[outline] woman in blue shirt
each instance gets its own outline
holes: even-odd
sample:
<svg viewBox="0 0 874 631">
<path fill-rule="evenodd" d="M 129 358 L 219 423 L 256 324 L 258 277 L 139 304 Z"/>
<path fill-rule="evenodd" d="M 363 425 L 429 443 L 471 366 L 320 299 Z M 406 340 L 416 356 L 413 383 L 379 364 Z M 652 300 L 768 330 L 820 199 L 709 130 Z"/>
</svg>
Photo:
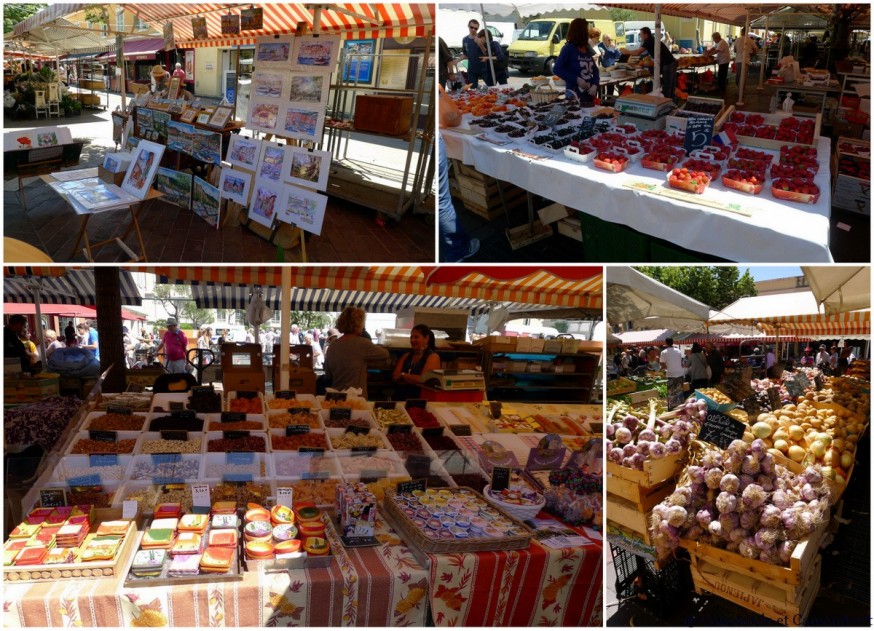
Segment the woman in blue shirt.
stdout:
<svg viewBox="0 0 874 631">
<path fill-rule="evenodd" d="M 588 25 L 585 19 L 575 18 L 570 24 L 567 36 L 567 40 L 554 64 L 553 73 L 565 81 L 568 98 L 572 95 L 580 100 L 581 107 L 593 107 L 594 101 L 600 80 L 599 73 L 588 42 Z"/>
</svg>

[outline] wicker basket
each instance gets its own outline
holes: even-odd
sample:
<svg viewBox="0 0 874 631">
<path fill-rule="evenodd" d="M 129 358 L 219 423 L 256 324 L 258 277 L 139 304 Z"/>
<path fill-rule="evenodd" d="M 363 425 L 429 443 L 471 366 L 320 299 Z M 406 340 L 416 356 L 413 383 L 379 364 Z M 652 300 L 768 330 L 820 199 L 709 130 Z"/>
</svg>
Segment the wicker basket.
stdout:
<svg viewBox="0 0 874 631">
<path fill-rule="evenodd" d="M 540 504 L 529 506 L 522 506 L 514 504 L 510 504 L 494 499 L 489 495 L 490 485 L 488 485 L 483 489 L 483 494 L 486 500 L 501 510 L 509 514 L 516 519 L 520 521 L 524 521 L 532 519 L 542 510 L 546 502 L 545 497 Z"/>
<path fill-rule="evenodd" d="M 514 526 L 522 531 L 522 534 L 498 538 L 438 539 L 430 537 L 414 524 L 410 518 L 395 503 L 396 489 L 386 489 L 383 504 L 386 512 L 405 536 L 406 541 L 425 553 L 448 553 L 513 550 L 522 549 L 527 549 L 534 534 L 532 530 L 497 506 L 498 511 L 503 513 L 506 518 L 513 522 Z M 464 490 L 471 491 L 483 501 L 487 500 L 481 494 L 468 487 L 458 487 L 450 490 Z"/>
<path fill-rule="evenodd" d="M 558 99 L 563 95 L 563 91 L 553 90 L 548 91 L 534 91 L 530 92 L 531 97 L 533 102 L 538 105 L 552 102 Z"/>
</svg>

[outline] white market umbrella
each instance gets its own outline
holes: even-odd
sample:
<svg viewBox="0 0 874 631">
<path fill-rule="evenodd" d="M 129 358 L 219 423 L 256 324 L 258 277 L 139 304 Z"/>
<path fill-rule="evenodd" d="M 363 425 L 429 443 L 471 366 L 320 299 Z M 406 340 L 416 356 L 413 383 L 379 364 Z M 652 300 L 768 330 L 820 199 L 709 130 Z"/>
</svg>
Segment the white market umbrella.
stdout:
<svg viewBox="0 0 874 631">
<path fill-rule="evenodd" d="M 802 271 L 816 299 L 817 303 L 823 305 L 825 314 L 830 315 L 836 313 L 870 308 L 871 302 L 871 279 L 870 266 L 823 266 L 821 267 L 801 267 Z"/>
<path fill-rule="evenodd" d="M 654 319 L 658 319 L 659 327 L 690 331 L 701 327 L 710 318 L 711 308 L 629 267 L 611 267 L 606 270 L 605 278 L 607 287 L 606 302 L 607 306 L 607 319 L 611 324 L 630 323 L 636 328 L 657 328 L 651 325 Z"/>
</svg>

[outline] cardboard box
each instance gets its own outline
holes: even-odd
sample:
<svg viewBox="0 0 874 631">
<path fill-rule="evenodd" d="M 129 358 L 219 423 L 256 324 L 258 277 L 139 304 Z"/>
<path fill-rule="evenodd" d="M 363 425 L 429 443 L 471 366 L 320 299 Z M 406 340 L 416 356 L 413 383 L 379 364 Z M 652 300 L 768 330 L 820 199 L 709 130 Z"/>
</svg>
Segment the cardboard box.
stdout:
<svg viewBox="0 0 874 631">
<path fill-rule="evenodd" d="M 254 391 L 264 392 L 266 383 L 263 367 L 262 349 L 260 344 L 232 343 L 226 343 L 221 346 L 221 363 L 223 378 L 223 386 L 226 391 Z"/>
<path fill-rule="evenodd" d="M 353 124 L 356 130 L 373 132 L 396 136 L 407 134 L 410 130 L 413 102 L 413 97 L 365 94 L 356 96 Z"/>
<path fill-rule="evenodd" d="M 516 352 L 523 352 L 538 353 L 543 352 L 544 346 L 544 339 L 520 337 L 516 339 Z"/>
<path fill-rule="evenodd" d="M 508 336 L 491 335 L 474 341 L 473 343 L 477 345 L 484 346 L 489 352 L 511 352 L 516 350 L 516 338 Z"/>
<path fill-rule="evenodd" d="M 98 165 L 98 177 L 105 182 L 109 184 L 113 184 L 119 186 L 123 183 L 124 178 L 126 174 L 125 172 L 114 173 L 105 169 L 102 165 Z"/>
</svg>

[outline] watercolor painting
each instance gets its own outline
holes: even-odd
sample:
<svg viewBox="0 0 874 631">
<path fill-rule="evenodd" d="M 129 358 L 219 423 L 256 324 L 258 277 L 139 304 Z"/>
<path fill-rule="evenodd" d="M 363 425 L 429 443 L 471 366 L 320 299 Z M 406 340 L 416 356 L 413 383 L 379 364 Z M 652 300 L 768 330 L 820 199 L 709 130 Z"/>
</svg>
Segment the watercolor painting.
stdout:
<svg viewBox="0 0 874 631">
<path fill-rule="evenodd" d="M 167 149 L 192 155 L 193 153 L 195 126 L 175 121 L 171 121 L 168 125 L 167 136 Z"/>
<path fill-rule="evenodd" d="M 282 181 L 283 167 L 286 154 L 286 146 L 275 143 L 265 141 L 260 165 L 258 171 L 258 177 L 268 179 L 277 183 Z"/>
<path fill-rule="evenodd" d="M 294 225 L 306 231 L 317 235 L 321 234 L 328 197 L 324 195 L 288 184 L 285 192 L 285 206 L 280 220 Z"/>
<path fill-rule="evenodd" d="M 163 200 L 170 203 L 187 209 L 191 207 L 192 179 L 193 175 L 166 168 L 160 167 L 157 172 L 155 183 L 155 189 L 165 194 Z"/>
<path fill-rule="evenodd" d="M 290 166 L 284 179 L 288 183 L 324 191 L 327 186 L 331 161 L 331 153 L 327 151 L 311 150 L 301 147 L 289 147 L 290 159 Z"/>
<path fill-rule="evenodd" d="M 256 101 L 252 101 L 249 112 L 249 127 L 256 128 L 271 133 L 276 131 L 279 114 L 279 104 L 262 102 Z"/>
<path fill-rule="evenodd" d="M 255 58 L 256 67 L 260 64 L 276 67 L 288 67 L 291 62 L 292 43 L 293 37 L 289 35 L 277 38 L 273 37 L 264 37 L 260 38 L 256 41 Z"/>
<path fill-rule="evenodd" d="M 262 149 L 262 141 L 259 139 L 254 139 L 236 134 L 231 134 L 229 147 L 227 157 L 227 161 L 234 165 L 247 170 L 255 171 L 261 157 Z"/>
<path fill-rule="evenodd" d="M 283 89 L 287 79 L 287 74 L 280 72 L 257 72 L 253 75 L 251 90 L 251 96 L 256 97 L 282 98 L 283 94 Z"/>
<path fill-rule="evenodd" d="M 45 147 L 56 146 L 60 143 L 56 132 L 52 131 L 47 132 L 37 132 L 37 147 Z"/>
<path fill-rule="evenodd" d="M 269 228 L 272 226 L 276 218 L 279 206 L 282 202 L 284 187 L 283 185 L 259 179 L 254 184 L 252 204 L 251 203 L 248 217 L 254 221 Z"/>
<path fill-rule="evenodd" d="M 220 207 L 220 193 L 218 188 L 213 186 L 199 177 L 195 176 L 193 186 L 191 207 L 195 214 L 202 218 L 211 226 L 218 229 L 219 225 Z"/>
<path fill-rule="evenodd" d="M 132 160 L 122 184 L 122 189 L 126 191 L 138 199 L 143 200 L 149 191 L 160 163 L 165 147 L 157 143 L 141 140 L 134 151 Z"/>
<path fill-rule="evenodd" d="M 290 95 L 288 100 L 293 102 L 310 103 L 322 103 L 327 95 L 328 77 L 321 75 L 300 75 L 292 74 L 290 82 Z"/>
<path fill-rule="evenodd" d="M 322 128 L 324 117 L 324 112 L 295 106 L 287 106 L 283 123 L 284 135 L 289 137 L 310 140 L 318 140 L 321 136 Z"/>
<path fill-rule="evenodd" d="M 330 36 L 321 35 L 317 36 L 305 36 L 294 38 L 293 68 L 298 70 L 319 69 L 329 72 L 333 70 L 337 62 L 339 51 L 340 40 L 339 36 Z"/>
<path fill-rule="evenodd" d="M 252 176 L 248 173 L 237 171 L 226 167 L 222 168 L 219 186 L 221 197 L 228 199 L 244 206 L 248 204 Z"/>
<path fill-rule="evenodd" d="M 221 161 L 222 137 L 221 133 L 198 129 L 195 129 L 193 143 L 193 157 L 204 162 L 221 166 Z"/>
</svg>

